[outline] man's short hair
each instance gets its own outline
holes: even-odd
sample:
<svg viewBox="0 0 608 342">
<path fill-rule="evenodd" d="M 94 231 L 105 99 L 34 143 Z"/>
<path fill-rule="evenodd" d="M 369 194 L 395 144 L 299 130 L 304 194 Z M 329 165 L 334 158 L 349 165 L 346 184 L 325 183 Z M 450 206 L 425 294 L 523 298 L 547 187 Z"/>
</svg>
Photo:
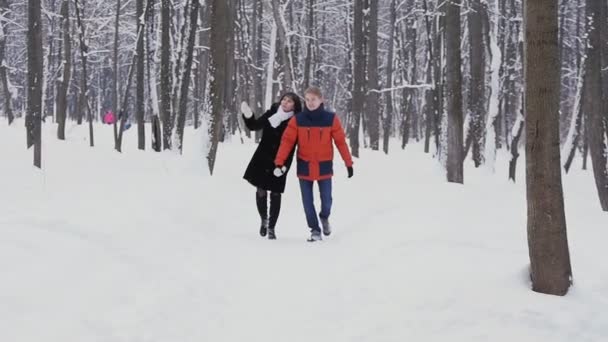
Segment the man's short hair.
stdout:
<svg viewBox="0 0 608 342">
<path fill-rule="evenodd" d="M 305 95 L 310 94 L 315 95 L 320 98 L 323 98 L 322 93 L 320 88 L 315 86 L 310 86 L 312 87 L 307 88 L 304 94 Z"/>
</svg>

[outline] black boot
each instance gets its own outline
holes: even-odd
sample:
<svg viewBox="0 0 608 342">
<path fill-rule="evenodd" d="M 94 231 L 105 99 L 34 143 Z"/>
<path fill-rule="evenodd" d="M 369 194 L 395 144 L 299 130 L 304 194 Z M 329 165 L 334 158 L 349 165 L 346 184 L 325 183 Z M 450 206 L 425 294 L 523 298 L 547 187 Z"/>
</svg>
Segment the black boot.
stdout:
<svg viewBox="0 0 608 342">
<path fill-rule="evenodd" d="M 273 240 L 277 239 L 276 238 L 275 231 L 274 227 L 269 227 L 268 230 L 268 239 Z"/>
<path fill-rule="evenodd" d="M 266 236 L 269 224 L 268 216 L 267 203 L 268 202 L 267 197 L 267 192 L 264 190 L 259 188 L 256 192 L 256 201 L 257 207 L 261 220 L 260 230 L 259 232 L 262 237 Z"/>
<path fill-rule="evenodd" d="M 281 193 L 271 192 L 270 197 L 270 213 L 268 231 L 268 235 L 269 239 L 276 239 L 275 231 L 275 227 L 280 213 L 281 203 Z"/>
<path fill-rule="evenodd" d="M 268 227 L 268 221 L 269 220 L 263 219 L 260 226 L 260 230 L 259 232 L 262 237 L 265 237 L 266 235 L 270 230 Z M 273 230 L 273 236 L 274 234 L 274 228 Z"/>
</svg>

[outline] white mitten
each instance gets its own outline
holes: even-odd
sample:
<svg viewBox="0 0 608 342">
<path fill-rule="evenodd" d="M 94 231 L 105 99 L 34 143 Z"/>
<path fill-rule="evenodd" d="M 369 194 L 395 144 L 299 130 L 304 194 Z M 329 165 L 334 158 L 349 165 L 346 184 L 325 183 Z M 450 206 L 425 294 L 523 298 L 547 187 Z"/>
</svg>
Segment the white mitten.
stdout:
<svg viewBox="0 0 608 342">
<path fill-rule="evenodd" d="M 283 167 L 275 167 L 273 173 L 276 177 L 280 177 L 284 175 L 286 171 L 287 170 L 285 166 L 281 166 Z"/>
<path fill-rule="evenodd" d="M 253 115 L 253 113 L 251 109 L 246 102 L 243 101 L 241 104 L 241 111 L 243 115 L 247 118 L 251 118 Z"/>
</svg>

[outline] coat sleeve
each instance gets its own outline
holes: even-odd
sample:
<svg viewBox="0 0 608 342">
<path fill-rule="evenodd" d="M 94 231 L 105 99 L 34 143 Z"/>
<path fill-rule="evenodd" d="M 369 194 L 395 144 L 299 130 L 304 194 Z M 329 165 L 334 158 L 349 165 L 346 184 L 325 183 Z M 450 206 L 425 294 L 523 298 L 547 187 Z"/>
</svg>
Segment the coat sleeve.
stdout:
<svg viewBox="0 0 608 342">
<path fill-rule="evenodd" d="M 346 140 L 345 133 L 343 129 L 339 119 L 337 115 L 335 115 L 331 131 L 332 137 L 337 148 L 341 156 L 347 167 L 353 166 L 353 161 Z"/>
<path fill-rule="evenodd" d="M 262 129 L 268 120 L 269 114 L 268 110 L 266 113 L 265 113 L 260 117 L 256 119 L 254 114 L 250 118 L 246 118 L 243 114 L 243 119 L 246 126 L 250 131 L 256 131 Z"/>
<path fill-rule="evenodd" d="M 285 165 L 285 161 L 289 156 L 292 151 L 297 140 L 298 134 L 298 130 L 296 118 L 292 117 L 289 122 L 283 134 L 281 139 L 281 143 L 274 162 L 276 166 L 277 165 Z"/>
<path fill-rule="evenodd" d="M 263 115 L 256 119 L 254 114 L 251 118 L 246 118 L 243 114 L 243 119 L 246 126 L 250 131 L 255 131 L 263 129 L 265 125 L 268 121 L 269 117 L 276 113 L 278 108 L 280 104 L 275 102 Z"/>
</svg>

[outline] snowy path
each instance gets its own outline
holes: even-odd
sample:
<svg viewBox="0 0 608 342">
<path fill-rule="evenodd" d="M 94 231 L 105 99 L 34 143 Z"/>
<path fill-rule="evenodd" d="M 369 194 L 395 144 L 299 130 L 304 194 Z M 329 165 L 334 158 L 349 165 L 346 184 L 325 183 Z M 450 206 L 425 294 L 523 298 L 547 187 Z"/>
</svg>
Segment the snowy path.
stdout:
<svg viewBox="0 0 608 342">
<path fill-rule="evenodd" d="M 44 156 L 46 162 L 44 173 L 30 169 L 31 155 L 21 148 L 21 130 L 0 125 L 0 153 L 4 160 L 0 182 L 0 335 L 0 341 L 65 342 L 102 341 L 479 341 L 605 341 L 608 337 L 608 269 L 605 243 L 608 239 L 608 216 L 600 212 L 590 173 L 577 172 L 566 177 L 566 204 L 575 286 L 565 299 L 539 295 L 529 291 L 525 273 L 528 261 L 525 226 L 525 193 L 523 184 L 510 185 L 502 175 L 487 176 L 483 170 L 466 170 L 469 181 L 465 187 L 445 183 L 434 161 L 415 146 L 389 156 L 367 152 L 355 164 L 355 178 L 347 180 L 341 163 L 337 163 L 334 187 L 333 235 L 319 244 L 306 244 L 307 230 L 294 174 L 290 173 L 275 242 L 259 238 L 253 188 L 239 178 L 255 145 L 232 143 L 221 146 L 215 177 L 204 176 L 204 164 L 191 153 L 183 157 L 135 152 L 115 154 L 106 142 L 91 152 L 84 141 L 65 144 L 49 140 Z"/>
</svg>

